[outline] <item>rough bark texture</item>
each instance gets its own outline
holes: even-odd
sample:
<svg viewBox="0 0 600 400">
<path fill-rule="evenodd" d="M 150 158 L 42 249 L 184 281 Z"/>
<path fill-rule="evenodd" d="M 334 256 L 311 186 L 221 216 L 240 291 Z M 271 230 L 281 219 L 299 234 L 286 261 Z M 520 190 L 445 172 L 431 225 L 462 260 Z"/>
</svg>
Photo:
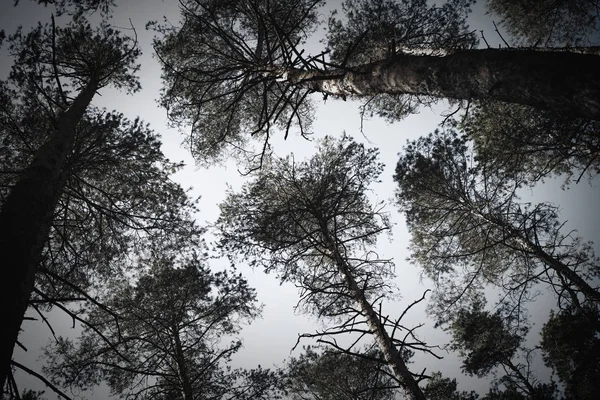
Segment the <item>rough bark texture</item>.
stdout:
<svg viewBox="0 0 600 400">
<path fill-rule="evenodd" d="M 364 291 L 359 287 L 350 270 L 350 268 L 346 261 L 342 256 L 338 248 L 333 242 L 328 232 L 325 230 L 324 235 L 329 244 L 331 255 L 338 268 L 338 271 L 342 274 L 355 301 L 366 316 L 367 322 L 375 337 L 379 347 L 383 354 L 386 361 L 393 371 L 395 375 L 403 384 L 409 399 L 414 400 L 427 400 L 421 389 L 406 365 L 388 333 L 368 300 L 366 299 Z"/>
<path fill-rule="evenodd" d="M 64 165 L 73 147 L 77 125 L 83 116 L 95 93 L 97 86 L 95 82 L 90 82 L 79 94 L 68 109 L 59 118 L 56 132 L 37 152 L 30 165 L 17 182 L 0 211 L 0 253 L 3 257 L 4 268 L 0 280 L 0 295 L 2 311 L 1 321 L 2 325 L 2 342 L 0 346 L 0 393 L 3 389 L 10 367 L 14 346 L 17 340 L 23 318 L 27 309 L 30 295 L 33 290 L 35 277 L 41 258 L 43 248 L 51 227 L 54 210 L 63 190 L 68 174 L 63 171 Z"/>
<path fill-rule="evenodd" d="M 460 50 L 444 57 L 432 56 L 422 56 L 402 54 L 392 58 L 364 65 L 348 70 L 315 71 L 285 70 L 279 79 L 316 91 L 336 96 L 371 96 L 382 93 L 393 94 L 414 94 L 466 100 L 488 99 L 528 105 L 569 115 L 600 120 L 600 56 L 565 52 L 509 49 Z"/>
</svg>

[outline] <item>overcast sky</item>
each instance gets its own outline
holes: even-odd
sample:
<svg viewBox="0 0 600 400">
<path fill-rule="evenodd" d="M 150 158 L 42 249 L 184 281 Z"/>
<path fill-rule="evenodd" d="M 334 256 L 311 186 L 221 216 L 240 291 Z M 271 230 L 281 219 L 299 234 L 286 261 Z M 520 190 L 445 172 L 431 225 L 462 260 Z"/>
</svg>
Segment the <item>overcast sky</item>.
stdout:
<svg viewBox="0 0 600 400">
<path fill-rule="evenodd" d="M 198 223 L 205 226 L 218 218 L 218 204 L 223 200 L 226 184 L 238 189 L 244 181 L 233 162 L 208 169 L 199 169 L 181 144 L 184 139 L 178 130 L 167 127 L 166 113 L 155 104 L 161 86 L 159 65 L 153 57 L 151 45 L 152 33 L 144 29 L 146 22 L 168 16 L 174 23 L 178 18 L 177 2 L 173 0 L 120 0 L 113 21 L 114 26 L 129 27 L 129 18 L 136 28 L 143 53 L 140 74 L 143 91 L 131 96 L 104 89 L 94 100 L 94 105 L 118 110 L 131 118 L 140 117 L 162 136 L 164 153 L 173 161 L 184 161 L 187 166 L 175 176 L 182 186 L 192 188 L 191 196 L 201 196 Z M 359 103 L 330 100 L 325 104 L 317 97 L 317 108 L 314 126 L 314 139 L 328 135 L 339 135 L 344 131 L 359 141 L 379 148 L 386 168 L 381 178 L 382 182 L 374 186 L 377 199 L 388 202 L 388 209 L 395 224 L 392 240 L 383 239 L 377 249 L 381 256 L 395 259 L 398 286 L 402 297 L 401 301 L 384 303 L 384 310 L 392 316 L 399 314 L 407 304 L 420 297 L 425 289 L 431 287 L 427 281 L 421 282 L 418 269 L 405 262 L 409 238 L 402 217 L 391 203 L 394 190 L 392 177 L 398 153 L 406 141 L 432 132 L 442 120 L 441 115 L 451 110 L 443 100 L 434 108 L 421 108 L 420 112 L 390 126 L 375 117 L 365 122 L 363 135 L 360 131 Z M 324 327 L 312 317 L 295 313 L 293 308 L 299 298 L 296 289 L 290 284 L 280 285 L 275 277 L 238 265 L 253 287 L 257 289 L 259 301 L 265 304 L 263 317 L 241 332 L 245 347 L 234 357 L 234 366 L 247 367 L 281 365 L 295 343 L 298 334 Z M 600 192 L 597 181 L 592 185 L 583 182 L 567 191 L 560 190 L 560 182 L 549 182 L 524 195 L 524 201 L 550 201 L 560 206 L 562 219 L 568 220 L 566 228 L 575 229 L 587 240 L 600 242 L 600 217 L 598 211 Z M 0 27 L 10 33 L 21 23 L 26 27 L 50 20 L 51 9 L 33 5 L 25 0 L 16 8 L 11 7 L 13 0 L 0 0 Z M 487 390 L 487 384 L 460 376 L 457 359 L 454 355 L 444 354 L 444 360 L 437 361 L 431 357 L 416 356 L 413 369 L 417 371 L 426 366 L 429 373 L 438 370 L 451 377 L 458 377 L 463 389 Z M 27 354 L 18 348 L 14 351 L 16 359 L 38 371 L 42 365 L 36 361 L 36 349 L 46 344 L 50 337 L 48 330 L 39 323 L 24 323 L 23 342 L 30 348 Z M 425 317 L 424 306 L 415 309 L 406 317 L 405 326 L 423 322 L 427 325 L 420 330 L 420 337 L 429 344 L 446 345 L 447 337 L 441 332 L 433 329 L 433 322 Z M 291 134 L 286 142 L 280 137 L 274 138 L 273 145 L 276 153 L 282 157 L 293 151 L 297 160 L 311 155 L 314 151 L 313 143 Z M 499 43 L 490 20 L 477 5 L 470 21 L 471 29 L 484 30 L 488 43 Z M 539 301 L 535 306 L 534 318 L 538 328 L 546 319 L 553 302 Z M 62 316 L 57 316 L 55 327 L 64 335 L 72 335 L 71 322 Z M 308 51 L 317 52 L 321 45 L 315 40 L 308 44 Z M 44 387 L 27 378 L 22 385 L 38 388 Z M 93 398 L 105 398 L 105 390 L 96 390 Z M 228 263 L 216 261 L 213 268 L 223 268 Z M 5 58 L 2 65 L 3 74 L 9 66 Z M 329 9 L 339 5 L 337 0 L 330 2 Z M 493 304 L 495 299 L 488 299 Z"/>
</svg>

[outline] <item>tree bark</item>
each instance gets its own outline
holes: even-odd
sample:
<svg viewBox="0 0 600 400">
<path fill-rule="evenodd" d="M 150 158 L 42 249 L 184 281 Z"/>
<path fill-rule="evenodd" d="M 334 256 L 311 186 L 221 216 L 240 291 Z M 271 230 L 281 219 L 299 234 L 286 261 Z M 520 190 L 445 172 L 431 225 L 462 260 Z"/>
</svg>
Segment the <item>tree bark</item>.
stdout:
<svg viewBox="0 0 600 400">
<path fill-rule="evenodd" d="M 392 58 L 352 68 L 323 71 L 309 71 L 292 69 L 273 71 L 281 80 L 319 92 L 342 97 L 356 97 L 371 96 L 383 93 L 424 95 L 465 100 L 495 100 L 526 105 L 572 116 L 600 120 L 600 56 L 596 55 L 551 51 L 508 49 L 459 50 L 444 57 L 401 54 Z"/>
<path fill-rule="evenodd" d="M 40 147 L 29 166 L 11 191 L 0 212 L 0 253 L 5 261 L 3 274 L 0 280 L 0 295 L 2 311 L 3 340 L 0 346 L 0 393 L 2 392 L 9 372 L 13 351 L 34 285 L 35 276 L 41 261 L 41 255 L 53 221 L 53 213 L 63 191 L 68 175 L 64 168 L 75 141 L 77 125 L 85 113 L 97 89 L 97 83 L 92 79 L 78 95 L 67 110 L 58 118 L 56 130 L 52 137 Z"/>
<path fill-rule="evenodd" d="M 331 256 L 339 271 L 343 276 L 354 299 L 358 304 L 360 308 L 366 316 L 367 323 L 375 336 L 377 342 L 388 364 L 392 369 L 395 375 L 402 383 L 410 399 L 415 400 L 426 400 L 425 396 L 412 374 L 409 370 L 377 314 L 365 296 L 364 291 L 360 288 L 355 280 L 345 259 L 341 254 L 337 246 L 333 241 L 325 227 L 323 233 L 328 245 Z"/>
<path fill-rule="evenodd" d="M 193 391 L 188 372 L 187 367 L 185 363 L 185 358 L 181 342 L 177 328 L 175 327 L 173 332 L 173 336 L 175 344 L 176 357 L 180 379 L 182 387 L 183 395 L 184 400 L 193 400 Z"/>
</svg>

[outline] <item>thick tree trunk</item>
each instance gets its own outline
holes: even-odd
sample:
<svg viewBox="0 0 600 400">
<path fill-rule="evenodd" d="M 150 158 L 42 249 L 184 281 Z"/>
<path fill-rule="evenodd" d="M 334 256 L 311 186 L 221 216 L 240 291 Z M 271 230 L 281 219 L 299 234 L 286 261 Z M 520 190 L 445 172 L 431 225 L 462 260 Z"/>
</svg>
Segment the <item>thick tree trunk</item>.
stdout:
<svg viewBox="0 0 600 400">
<path fill-rule="evenodd" d="M 52 223 L 54 210 L 62 193 L 68 175 L 62 170 L 74 144 L 77 125 L 83 116 L 97 89 L 96 83 L 92 81 L 77 96 L 68 110 L 60 116 L 56 132 L 37 152 L 30 165 L 17 182 L 0 211 L 0 249 L 4 262 L 3 272 L 0 278 L 0 295 L 2 311 L 2 342 L 0 346 L 0 392 L 4 387 L 7 376 L 10 372 L 10 364 L 22 321 L 26 311 L 43 250 Z"/>
<path fill-rule="evenodd" d="M 309 71 L 291 69 L 279 72 L 279 79 L 316 91 L 342 97 L 356 97 L 371 96 L 382 93 L 393 94 L 413 94 L 467 100 L 483 99 L 496 100 L 527 105 L 568 115 L 600 120 L 600 56 L 596 55 L 551 51 L 505 49 L 460 50 L 444 57 L 401 54 L 392 58 L 352 68 L 351 70 Z"/>
<path fill-rule="evenodd" d="M 368 325 L 374 334 L 379 347 L 383 354 L 386 361 L 393 371 L 395 375 L 403 384 L 408 396 L 412 400 L 426 400 L 425 396 L 418 384 L 409 370 L 377 314 L 365 296 L 364 290 L 359 287 L 351 271 L 349 266 L 337 247 L 332 240 L 325 227 L 324 236 L 329 243 L 329 247 L 334 261 L 339 271 L 343 276 L 353 297 L 366 317 Z"/>
</svg>

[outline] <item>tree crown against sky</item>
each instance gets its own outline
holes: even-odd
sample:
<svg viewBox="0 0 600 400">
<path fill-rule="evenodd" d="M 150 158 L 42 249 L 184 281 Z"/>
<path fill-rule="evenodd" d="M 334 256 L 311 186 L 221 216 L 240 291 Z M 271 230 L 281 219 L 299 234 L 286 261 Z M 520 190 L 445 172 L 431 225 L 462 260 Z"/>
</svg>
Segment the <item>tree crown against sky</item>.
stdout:
<svg viewBox="0 0 600 400">
<path fill-rule="evenodd" d="M 282 371 L 283 377 L 283 387 L 292 400 L 303 400 L 313 398 L 324 400 L 349 399 L 362 400 L 391 400 L 395 398 L 397 384 L 384 364 L 371 359 L 354 356 L 319 347 L 306 346 L 300 356 L 288 360 Z M 366 350 L 364 356 L 376 358 L 377 349 Z"/>
<path fill-rule="evenodd" d="M 433 280 L 438 288 L 435 304 L 436 313 L 442 322 L 452 316 L 449 312 L 463 301 L 470 302 L 482 295 L 480 291 L 487 283 L 502 288 L 506 296 L 503 300 L 513 305 L 514 312 L 519 312 L 523 301 L 530 299 L 532 285 L 538 282 L 549 284 L 557 294 L 560 305 L 579 302 L 579 292 L 585 292 L 588 301 L 598 302 L 598 293 L 593 287 L 593 280 L 598 274 L 598 261 L 590 244 L 584 242 L 572 233 L 563 233 L 556 206 L 549 204 L 533 204 L 519 203 L 516 192 L 520 185 L 513 177 L 496 173 L 493 166 L 475 162 L 467 140 L 452 130 L 439 131 L 409 143 L 401 154 L 394 178 L 398 185 L 397 197 L 400 208 L 406 215 L 408 228 L 412 235 L 410 260 L 423 268 L 425 274 Z"/>
<path fill-rule="evenodd" d="M 193 254 L 177 262 L 169 258 L 148 259 L 150 265 L 135 283 L 124 281 L 114 282 L 112 293 L 102 300 L 103 307 L 89 311 L 87 320 L 88 326 L 77 341 L 63 338 L 46 348 L 45 355 L 49 362 L 46 370 L 60 386 L 85 390 L 106 381 L 114 394 L 129 399 L 143 399 L 179 398 L 187 400 L 198 398 L 260 398 L 272 383 L 269 371 L 259 369 L 250 371 L 230 369 L 227 365 L 241 345 L 241 341 L 235 338 L 244 324 L 251 321 L 261 313 L 256 301 L 256 292 L 239 273 L 232 271 L 211 272 L 201 255 Z"/>
<path fill-rule="evenodd" d="M 173 249 L 179 247 L 183 236 L 193 236 L 199 232 L 191 219 L 196 207 L 182 187 L 170 180 L 170 176 L 181 168 L 180 164 L 170 162 L 161 151 L 160 137 L 140 120 L 128 120 L 122 114 L 90 107 L 78 125 L 73 146 L 63 170 L 68 171 L 64 190 L 54 213 L 54 220 L 43 260 L 43 270 L 51 274 L 38 280 L 47 289 L 56 293 L 72 293 L 72 287 L 55 279 L 65 279 L 85 291 L 100 275 L 113 273 L 123 266 L 126 255 L 132 250 L 142 253 L 151 249 L 147 243 L 172 241 Z M 110 50 L 98 50 L 102 54 L 92 58 L 74 45 L 92 30 L 85 23 L 73 32 L 67 28 L 57 29 L 56 54 L 52 55 L 51 33 L 40 25 L 27 35 L 20 33 L 12 36 L 10 50 L 18 57 L 9 79 L 2 83 L 2 96 L 5 100 L 0 110 L 0 127 L 4 145 L 2 151 L 2 199 L 6 198 L 41 146 L 52 137 L 56 121 L 71 96 L 69 90 L 75 90 L 90 75 L 83 70 L 98 58 L 105 62 L 110 59 Z M 113 83 L 136 91 L 140 86 L 131 70 L 123 70 L 105 79 L 103 84 Z M 53 58 L 57 60 L 58 78 L 54 76 Z M 117 33 L 106 28 L 108 37 Z M 125 39 L 115 39 L 116 45 Z M 91 46 L 95 39 L 87 39 Z"/>
<path fill-rule="evenodd" d="M 472 105 L 465 117 L 455 122 L 458 129 L 473 140 L 474 151 L 478 160 L 494 166 L 500 174 L 511 176 L 524 184 L 532 186 L 539 182 L 551 177 L 564 178 L 566 186 L 573 183 L 578 183 L 584 178 L 593 179 L 600 171 L 600 160 L 598 153 L 600 146 L 600 124 L 596 121 L 579 118 L 570 118 L 524 106 L 497 102 L 483 102 Z"/>
<path fill-rule="evenodd" d="M 455 0 L 431 4 L 426 0 L 417 0 L 401 2 L 390 0 L 347 0 L 342 3 L 340 17 L 336 11 L 329 17 L 325 42 L 331 65 L 351 68 L 388 58 L 404 52 L 417 54 L 442 55 L 456 50 L 476 48 L 478 41 L 474 32 L 468 29 L 466 21 L 473 3 L 471 0 Z M 434 104 L 437 100 L 434 96 L 380 93 L 369 97 L 365 102 L 361 111 L 363 115 L 383 117 L 388 123 L 398 121 L 418 111 L 420 106 Z"/>
<path fill-rule="evenodd" d="M 154 249 L 149 243 L 161 240 L 172 245 L 171 251 L 182 246 L 181 237 L 194 238 L 200 231 L 191 218 L 196 209 L 184 190 L 169 178 L 181 166 L 168 160 L 161 151 L 158 136 L 139 120 L 129 121 L 121 114 L 91 107 L 90 102 L 97 90 L 110 85 L 127 92 L 138 91 L 140 86 L 135 74 L 139 67 L 134 63 L 139 53 L 134 39 L 126 37 L 105 23 L 95 28 L 81 18 L 64 27 L 39 24 L 28 33 L 19 30 L 9 37 L 8 50 L 15 59 L 10 75 L 0 86 L 0 96 L 5 100 L 0 107 L 0 133 L 4 145 L 2 149 L 2 242 L 7 257 L 14 265 L 6 271 L 3 294 L 7 304 L 20 304 L 14 307 L 7 306 L 4 311 L 12 313 L 6 320 L 16 341 L 25 310 L 29 304 L 46 321 L 41 312 L 55 306 L 77 319 L 79 313 L 67 305 L 73 301 L 92 300 L 94 294 L 106 289 L 101 283 L 107 278 L 123 274 L 134 257 L 151 253 Z M 12 344 L 8 341 L 3 344 L 3 362 L 11 362 Z"/>
<path fill-rule="evenodd" d="M 479 397 L 476 392 L 472 391 L 468 392 L 464 391 L 459 391 L 457 381 L 455 378 L 448 378 L 443 376 L 438 372 L 434 372 L 424 389 L 425 394 L 429 400 L 477 400 Z"/>
<path fill-rule="evenodd" d="M 66 108 L 66 103 L 74 98 L 69 94 L 82 88 L 91 80 L 96 81 L 98 89 L 109 85 L 126 92 L 132 92 L 141 89 L 136 75 L 139 69 L 136 59 L 141 55 L 135 37 L 126 36 L 105 22 L 93 27 L 84 18 L 78 18 L 63 27 L 48 23 L 44 24 L 40 23 L 29 32 L 24 33 L 20 27 L 15 34 L 10 35 L 8 51 L 15 59 L 9 77 L 22 87 L 27 86 L 39 92 L 38 96 L 44 96 L 43 100 L 50 109 L 57 107 L 60 111 Z M 34 85 L 39 81 L 44 82 L 39 88 Z"/>
<path fill-rule="evenodd" d="M 321 71 L 339 64 L 351 67 L 364 59 L 364 49 L 371 51 L 375 61 L 387 56 L 391 31 L 398 47 L 424 48 L 430 45 L 447 48 L 468 47 L 474 40 L 464 26 L 469 1 L 455 0 L 440 7 L 429 6 L 422 0 L 399 3 L 386 1 L 370 2 L 351 1 L 343 3 L 352 17 L 345 23 L 332 17 L 327 42 L 330 48 L 319 55 L 306 55 L 303 45 L 319 24 L 318 12 L 324 1 L 269 2 L 249 0 L 214 4 L 210 2 L 183 2 L 182 13 L 183 20 L 180 27 L 158 27 L 163 37 L 155 41 L 155 49 L 164 66 L 165 89 L 163 95 L 163 104 L 176 124 L 191 124 L 190 148 L 200 162 L 220 156 L 224 150 L 243 153 L 250 136 L 255 136 L 266 146 L 274 127 L 287 132 L 295 126 L 302 135 L 311 133 L 312 108 L 310 94 L 312 90 L 280 78 L 286 70 L 294 68 L 309 71 Z M 415 109 L 416 99 L 381 97 L 370 101 L 381 105 L 380 114 L 395 118 Z M 386 35 L 378 35 L 383 28 Z"/>
<path fill-rule="evenodd" d="M 462 370 L 472 375 L 486 376 L 496 367 L 500 364 L 511 362 L 522 344 L 527 329 L 523 327 L 515 328 L 510 326 L 511 319 L 504 316 L 499 312 L 493 314 L 484 310 L 482 303 L 475 303 L 471 309 L 460 311 L 449 327 L 453 336 L 451 348 L 459 351 L 463 361 Z"/>
<path fill-rule="evenodd" d="M 391 264 L 386 260 L 382 260 L 368 248 L 375 244 L 378 234 L 389 229 L 387 214 L 382 213 L 379 205 L 371 205 L 367 195 L 369 185 L 377 179 L 383 167 L 377 160 L 377 150 L 366 148 L 345 135 L 341 140 L 328 137 L 322 141 L 319 150 L 310 160 L 297 162 L 292 155 L 284 158 L 272 157 L 255 179 L 245 185 L 240 193 L 230 193 L 221 207 L 221 215 L 217 223 L 221 233 L 223 250 L 230 255 L 239 255 L 253 266 L 264 268 L 265 272 L 276 272 L 282 281 L 292 281 L 304 286 L 307 305 L 320 315 L 336 314 L 338 308 L 344 308 L 349 300 L 348 296 L 340 295 L 333 303 L 326 290 L 320 293 L 311 289 L 332 284 L 344 286 L 335 266 L 324 254 L 328 252 L 329 245 L 326 233 L 330 233 L 335 242 L 341 244 L 347 257 L 356 260 L 354 273 L 361 282 L 367 284 L 367 293 L 373 291 L 373 295 L 387 286 L 384 278 L 391 273 Z M 313 274 L 315 270 L 322 270 L 320 274 Z"/>
<path fill-rule="evenodd" d="M 54 6 L 58 15 L 67 14 L 79 17 L 98 11 L 99 11 L 105 16 L 110 15 L 115 5 L 115 0 L 29 0 L 45 6 Z M 28 1 L 26 0 L 14 0 L 14 6 L 18 6 L 21 1 Z"/>
<path fill-rule="evenodd" d="M 591 307 L 570 307 L 566 309 L 551 313 L 549 320 L 543 326 L 541 335 L 542 339 L 540 344 L 543 354 L 544 363 L 553 369 L 565 388 L 565 393 L 574 398 L 590 400 L 596 396 L 600 387 L 600 339 L 598 335 L 600 328 L 600 314 L 597 308 Z"/>
<path fill-rule="evenodd" d="M 230 193 L 221 207 L 221 215 L 217 223 L 221 237 L 220 244 L 225 253 L 242 255 L 253 265 L 277 272 L 280 279 L 294 283 L 301 290 L 298 306 L 315 315 L 329 319 L 335 325 L 317 333 L 300 335 L 299 340 L 304 337 L 314 338 L 348 354 L 358 355 L 355 348 L 363 338 L 373 337 L 383 356 L 379 361 L 389 365 L 397 382 L 411 399 L 425 399 L 419 384 L 427 375 L 409 372 L 406 363 L 415 350 L 436 356 L 428 345 L 416 337 L 415 328 L 404 327 L 402 320 L 407 311 L 425 298 L 415 301 L 396 317 L 383 314 L 382 301 L 393 296 L 393 288 L 389 282 L 393 275 L 393 264 L 390 260 L 382 259 L 373 248 L 380 233 L 389 230 L 388 217 L 382 212 L 381 204 L 372 204 L 368 197 L 369 186 L 380 174 L 383 166 L 377 161 L 377 150 L 367 148 L 344 135 L 341 139 L 325 138 L 321 142 L 317 153 L 304 162 L 296 162 L 292 156 L 269 159 L 267 166 L 254 180 L 245 185 L 239 193 Z M 359 335 L 349 347 L 338 341 L 337 336 Z"/>
<path fill-rule="evenodd" d="M 133 125 L 137 126 L 137 121 L 133 121 L 135 122 L 127 122 L 130 123 Z M 137 147 L 138 145 L 139 144 L 134 144 L 133 147 Z M 392 51 L 391 47 L 390 49 L 389 47 L 389 51 Z M 110 171 L 110 168 L 107 168 L 108 171 Z M 116 116 L 114 117 L 118 119 L 118 116 Z M 516 396 L 516 398 L 522 398 L 517 396 Z M 498 396 L 498 398 L 501 398 L 501 396 Z M 494 397 L 488 397 L 491 398 L 496 398 Z M 137 164 L 140 165 L 144 165 L 142 164 Z M 107 115 L 107 119 L 109 118 Z M 139 167 L 138 167 L 138 168 L 142 169 Z M 148 146 L 151 147 L 153 146 Z M 452 385 L 447 385 L 450 386 Z M 444 383 L 446 383 L 445 381 Z M 504 398 L 503 396 L 502 398 Z"/>
<path fill-rule="evenodd" d="M 275 65 L 296 65 L 302 58 L 292 51 L 306 40 L 318 23 L 317 8 L 325 2 L 320 0 L 285 1 L 269 2 L 249 0 L 224 2 L 208 1 L 181 1 L 182 18 L 181 27 L 157 26 L 158 32 L 165 36 L 155 42 L 155 49 L 159 58 L 165 63 L 163 77 L 167 83 L 162 98 L 163 105 L 167 108 L 170 118 L 177 124 L 185 122 L 191 124 L 193 132 L 190 143 L 190 150 L 198 155 L 198 162 L 220 157 L 226 141 L 243 149 L 248 139 L 245 135 L 264 134 L 271 130 L 271 124 L 276 123 L 283 128 L 295 121 L 303 125 L 303 132 L 310 133 L 310 103 L 303 101 L 309 93 L 269 79 Z"/>
<path fill-rule="evenodd" d="M 429 104 L 437 97 L 459 100 L 488 99 L 528 105 L 567 115 L 599 119 L 595 105 L 597 56 L 551 51 L 538 51 L 522 49 L 475 49 L 477 39 L 465 24 L 471 2 L 467 0 L 453 0 L 437 5 L 428 5 L 426 1 L 347 1 L 342 4 L 344 18 L 331 16 L 323 50 L 317 54 L 306 54 L 304 44 L 315 27 L 323 24 L 318 18 L 318 7 L 325 1 L 295 2 L 292 6 L 282 2 L 272 3 L 258 0 L 224 2 L 218 6 L 211 2 L 183 2 L 181 27 L 155 25 L 160 35 L 155 42 L 155 48 L 163 66 L 164 89 L 162 101 L 176 125 L 184 124 L 191 129 L 188 145 L 200 163 L 234 154 L 253 165 L 260 164 L 269 148 L 269 137 L 279 129 L 287 134 L 295 125 L 302 135 L 309 133 L 313 115 L 312 93 L 319 92 L 324 97 L 364 99 L 363 115 L 376 113 L 392 122 L 416 111 L 418 105 Z M 548 63 L 558 66 L 564 63 L 578 65 L 576 74 L 572 69 L 548 72 Z M 572 107 L 579 97 L 582 104 L 578 107 Z"/>
<path fill-rule="evenodd" d="M 600 21 L 600 2 L 596 0 L 527 0 L 523 1 L 517 0 L 487 0 L 486 5 L 489 11 L 499 16 L 501 25 L 517 40 L 528 45 L 541 46 L 575 46 L 588 45 L 597 41 Z"/>
</svg>

